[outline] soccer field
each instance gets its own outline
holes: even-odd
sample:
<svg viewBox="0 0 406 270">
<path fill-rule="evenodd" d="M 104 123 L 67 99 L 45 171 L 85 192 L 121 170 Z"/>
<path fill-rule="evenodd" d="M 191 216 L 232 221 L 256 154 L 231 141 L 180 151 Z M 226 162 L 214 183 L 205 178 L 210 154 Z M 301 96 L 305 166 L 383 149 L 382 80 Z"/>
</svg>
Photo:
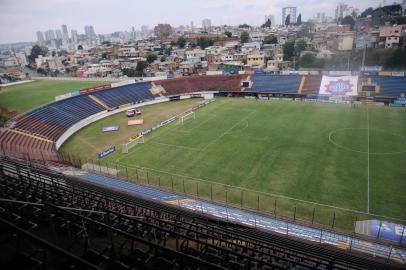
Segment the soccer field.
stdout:
<svg viewBox="0 0 406 270">
<path fill-rule="evenodd" d="M 301 103 L 280 101 L 261 101 L 232 98 L 218 98 L 215 102 L 197 111 L 195 119 L 186 120 L 183 124 L 172 124 L 156 131 L 145 137 L 145 143 L 130 150 L 129 154 L 116 153 L 102 160 L 102 162 L 116 162 L 122 176 L 129 174 L 145 181 L 186 193 L 273 213 L 276 209 L 276 214 L 310 220 L 314 218 L 315 222 L 332 225 L 347 229 L 351 228 L 355 219 L 378 218 L 406 222 L 406 112 L 404 108 L 365 106 L 353 108 L 347 105 Z M 71 139 L 70 145 L 79 142 Z"/>
</svg>

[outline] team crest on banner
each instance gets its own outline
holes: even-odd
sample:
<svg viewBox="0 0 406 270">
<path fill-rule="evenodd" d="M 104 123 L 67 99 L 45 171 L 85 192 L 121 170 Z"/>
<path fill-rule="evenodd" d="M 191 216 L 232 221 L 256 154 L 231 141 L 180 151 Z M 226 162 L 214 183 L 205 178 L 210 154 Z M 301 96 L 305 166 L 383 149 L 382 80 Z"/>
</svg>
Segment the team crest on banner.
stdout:
<svg viewBox="0 0 406 270">
<path fill-rule="evenodd" d="M 343 76 L 337 77 L 323 76 L 321 84 L 319 93 L 320 95 L 339 96 L 357 96 L 358 94 L 357 88 L 358 82 L 358 76 Z"/>
<path fill-rule="evenodd" d="M 352 88 L 353 86 L 350 81 L 351 80 L 344 80 L 340 79 L 337 81 L 332 81 L 327 85 L 326 86 L 326 92 L 331 94 L 332 95 L 346 95 L 346 93 L 352 92 Z"/>
</svg>

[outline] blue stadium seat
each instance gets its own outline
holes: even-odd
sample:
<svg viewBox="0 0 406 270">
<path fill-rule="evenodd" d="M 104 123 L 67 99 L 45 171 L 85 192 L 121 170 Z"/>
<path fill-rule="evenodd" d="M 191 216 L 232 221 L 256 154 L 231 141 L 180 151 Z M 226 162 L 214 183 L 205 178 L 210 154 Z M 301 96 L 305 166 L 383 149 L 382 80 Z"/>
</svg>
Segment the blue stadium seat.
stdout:
<svg viewBox="0 0 406 270">
<path fill-rule="evenodd" d="M 110 107 L 116 107 L 125 104 L 132 103 L 136 103 L 140 102 L 154 99 L 154 96 L 150 93 L 151 83 L 147 82 L 143 83 L 137 83 L 118 87 L 102 91 L 96 92 L 92 94 Z"/>
<path fill-rule="evenodd" d="M 296 94 L 300 85 L 302 76 L 298 75 L 255 75 L 251 77 L 253 85 L 249 92 L 262 92 L 273 93 Z"/>
<path fill-rule="evenodd" d="M 380 85 L 381 89 L 380 96 L 388 96 L 399 97 L 401 93 L 406 93 L 406 77 L 399 77 L 379 76 L 372 76 L 372 83 L 376 83 Z"/>
</svg>

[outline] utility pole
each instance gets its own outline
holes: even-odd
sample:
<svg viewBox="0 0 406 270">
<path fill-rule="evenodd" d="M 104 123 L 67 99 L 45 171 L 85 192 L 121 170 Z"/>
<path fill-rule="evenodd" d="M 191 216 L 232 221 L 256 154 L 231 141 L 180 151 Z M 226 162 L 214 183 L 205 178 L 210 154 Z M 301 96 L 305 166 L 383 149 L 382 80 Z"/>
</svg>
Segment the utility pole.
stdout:
<svg viewBox="0 0 406 270">
<path fill-rule="evenodd" d="M 365 43 L 363 54 L 362 62 L 361 71 L 365 70 L 364 69 L 365 61 L 366 53 L 366 49 L 367 45 Z"/>
</svg>

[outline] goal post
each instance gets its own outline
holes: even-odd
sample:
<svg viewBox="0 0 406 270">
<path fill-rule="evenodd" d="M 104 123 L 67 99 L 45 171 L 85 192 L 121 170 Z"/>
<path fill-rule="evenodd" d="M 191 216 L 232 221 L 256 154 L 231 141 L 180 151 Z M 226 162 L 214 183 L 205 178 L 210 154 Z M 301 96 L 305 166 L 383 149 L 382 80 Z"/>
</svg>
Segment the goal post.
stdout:
<svg viewBox="0 0 406 270">
<path fill-rule="evenodd" d="M 183 114 L 178 117 L 179 121 L 178 119 L 178 124 L 182 124 L 183 126 L 184 121 L 188 120 L 189 119 L 195 119 L 195 112 L 193 111 L 189 111 L 191 112 L 187 112 Z"/>
<path fill-rule="evenodd" d="M 123 154 L 127 154 L 131 148 L 135 147 L 136 145 L 144 143 L 144 137 L 143 135 L 139 135 L 139 136 L 135 138 L 130 140 L 128 143 L 124 144 L 123 145 L 122 152 Z"/>
</svg>

